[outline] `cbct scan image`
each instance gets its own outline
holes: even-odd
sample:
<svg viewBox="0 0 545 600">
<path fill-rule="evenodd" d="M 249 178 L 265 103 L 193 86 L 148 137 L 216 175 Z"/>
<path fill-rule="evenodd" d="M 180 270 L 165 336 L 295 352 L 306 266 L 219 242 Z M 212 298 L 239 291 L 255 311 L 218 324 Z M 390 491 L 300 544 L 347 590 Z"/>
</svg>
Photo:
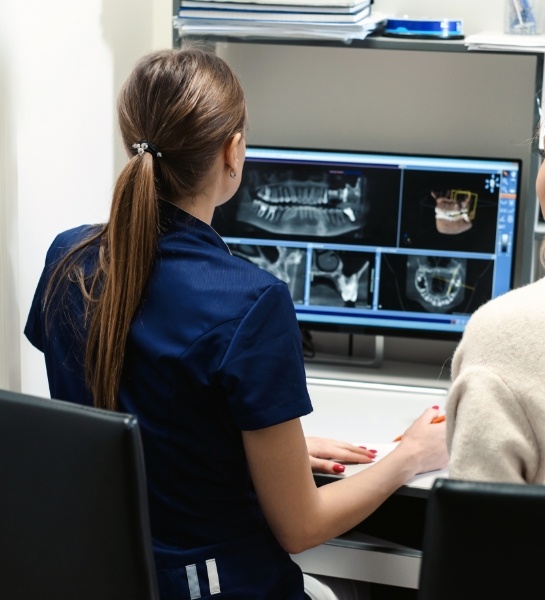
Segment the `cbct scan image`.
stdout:
<svg viewBox="0 0 545 600">
<path fill-rule="evenodd" d="M 247 162 L 242 184 L 236 198 L 238 205 L 236 215 L 236 219 L 240 225 L 281 236 L 316 237 L 331 239 L 356 235 L 364 221 L 367 210 L 366 197 L 366 180 L 361 172 L 347 173 L 332 173 L 328 169 L 315 166 L 297 165 L 253 164 Z"/>
<path fill-rule="evenodd" d="M 475 311 L 478 307 L 491 298 L 493 281 L 493 261 L 489 260 L 427 255 L 415 255 L 383 254 L 381 261 L 379 296 L 379 308 L 387 310 L 397 310 L 419 312 L 457 314 L 469 314 Z"/>
<path fill-rule="evenodd" d="M 400 246 L 411 248 L 427 248 L 439 250 L 456 250 L 472 252 L 493 252 L 495 247 L 496 226 L 499 203 L 500 176 L 496 173 L 462 173 L 456 172 L 405 170 L 402 194 L 402 213 L 400 233 Z"/>
<path fill-rule="evenodd" d="M 465 299 L 467 259 L 445 257 L 410 256 L 407 259 L 407 276 L 405 289 L 407 298 L 418 302 L 426 312 L 450 312 L 455 310 Z"/>
<path fill-rule="evenodd" d="M 312 262 L 309 305 L 322 305 L 342 307 L 369 307 L 371 303 L 371 295 L 372 275 L 374 271 L 374 255 L 365 253 L 324 249 L 324 250 L 312 250 Z"/>
<path fill-rule="evenodd" d="M 267 162 L 247 161 L 244 167 L 241 185 L 237 193 L 230 202 L 218 208 L 214 217 L 213 226 L 222 236 L 286 240 L 321 241 L 329 243 L 394 244 L 396 239 L 397 221 L 391 215 L 397 215 L 399 192 L 399 173 L 367 167 L 293 164 Z"/>
</svg>

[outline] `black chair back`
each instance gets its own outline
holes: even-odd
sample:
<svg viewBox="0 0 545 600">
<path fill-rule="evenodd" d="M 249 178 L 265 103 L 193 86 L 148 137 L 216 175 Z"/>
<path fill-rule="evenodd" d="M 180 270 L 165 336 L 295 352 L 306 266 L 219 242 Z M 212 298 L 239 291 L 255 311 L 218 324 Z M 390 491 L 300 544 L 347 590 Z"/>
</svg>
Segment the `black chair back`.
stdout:
<svg viewBox="0 0 545 600">
<path fill-rule="evenodd" d="M 469 600 L 538 598 L 543 592 L 545 565 L 545 486 L 476 482 L 438 478 L 435 482 L 428 500 L 418 596 L 418 600 Z"/>
<path fill-rule="evenodd" d="M 0 391 L 0 599 L 12 600 L 158 600 L 158 594 L 151 544 L 145 473 L 139 427 L 135 417 L 12 392 Z"/>
</svg>

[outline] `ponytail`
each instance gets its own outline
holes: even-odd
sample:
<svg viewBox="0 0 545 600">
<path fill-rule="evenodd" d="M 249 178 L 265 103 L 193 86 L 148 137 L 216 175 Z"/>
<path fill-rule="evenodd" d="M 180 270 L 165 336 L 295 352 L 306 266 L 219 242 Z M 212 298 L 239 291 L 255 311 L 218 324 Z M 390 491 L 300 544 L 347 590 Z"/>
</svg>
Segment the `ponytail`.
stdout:
<svg viewBox="0 0 545 600">
<path fill-rule="evenodd" d="M 101 258 L 97 274 L 102 280 L 100 295 L 93 310 L 88 337 L 85 367 L 86 377 L 97 406 L 112 410 L 117 408 L 117 398 L 129 328 L 140 302 L 154 261 L 159 228 L 159 217 L 155 189 L 152 156 L 147 153 L 132 158 L 120 175 L 115 186 L 109 223 L 105 229 L 101 249 Z"/>
</svg>

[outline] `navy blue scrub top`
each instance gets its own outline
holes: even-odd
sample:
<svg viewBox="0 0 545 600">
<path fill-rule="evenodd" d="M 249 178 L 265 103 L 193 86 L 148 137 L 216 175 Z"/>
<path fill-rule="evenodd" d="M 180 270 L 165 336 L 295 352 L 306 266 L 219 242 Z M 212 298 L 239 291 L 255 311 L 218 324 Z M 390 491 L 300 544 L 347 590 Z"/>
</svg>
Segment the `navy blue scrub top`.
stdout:
<svg viewBox="0 0 545 600">
<path fill-rule="evenodd" d="M 305 415 L 313 410 L 307 391 L 300 333 L 287 285 L 260 268 L 231 254 L 220 236 L 209 226 L 167 202 L 160 202 L 162 227 L 157 259 L 129 334 L 119 395 L 119 410 L 138 416 L 143 440 L 149 491 L 150 515 L 162 599 L 203 598 L 215 590 L 206 561 L 214 558 L 219 574 L 220 598 L 304 598 L 300 571 L 276 543 L 264 519 L 249 476 L 240 430 L 257 430 Z M 43 295 L 53 268 L 64 254 L 94 229 L 85 225 L 60 234 L 50 247 L 24 332 L 33 345 L 44 352 L 51 397 L 89 405 L 93 402 L 84 382 L 83 356 L 86 335 L 82 297 L 76 285 L 71 283 L 63 305 L 57 302 L 50 314 L 50 330 L 46 336 Z M 94 243 L 79 261 L 87 271 L 96 261 L 98 246 Z M 187 566 L 195 563 L 200 596 L 196 595 Z"/>
</svg>

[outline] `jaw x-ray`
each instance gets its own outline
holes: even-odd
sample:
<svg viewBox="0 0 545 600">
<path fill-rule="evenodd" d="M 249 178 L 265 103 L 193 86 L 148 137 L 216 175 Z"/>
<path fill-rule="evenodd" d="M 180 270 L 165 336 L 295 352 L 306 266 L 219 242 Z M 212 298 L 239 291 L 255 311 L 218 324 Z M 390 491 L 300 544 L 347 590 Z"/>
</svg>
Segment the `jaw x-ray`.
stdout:
<svg viewBox="0 0 545 600">
<path fill-rule="evenodd" d="M 238 195 L 239 201 L 236 217 L 237 221 L 276 235 L 287 236 L 331 238 L 346 235 L 361 228 L 365 214 L 365 178 L 361 172 L 356 174 L 333 173 L 326 168 L 312 167 L 301 165 L 279 168 L 273 166 L 254 165 L 248 164 L 246 170 L 244 180 Z"/>
<path fill-rule="evenodd" d="M 381 291 L 379 301 L 380 308 L 386 310 L 400 311 L 406 314 L 413 313 L 425 313 L 439 315 L 470 314 L 490 298 L 493 282 L 493 260 L 484 258 L 479 259 L 433 254 L 416 254 L 406 255 L 385 253 L 381 260 Z"/>
<path fill-rule="evenodd" d="M 310 292 L 310 303 L 314 305 L 345 306 L 345 307 L 368 306 L 370 299 L 369 289 L 371 272 L 371 258 L 363 253 L 329 250 L 313 250 Z"/>
<path fill-rule="evenodd" d="M 427 312 L 452 312 L 464 299 L 466 283 L 466 260 L 461 258 L 418 256 L 407 256 L 407 269 L 406 290 L 407 298 L 417 301 Z"/>
</svg>

